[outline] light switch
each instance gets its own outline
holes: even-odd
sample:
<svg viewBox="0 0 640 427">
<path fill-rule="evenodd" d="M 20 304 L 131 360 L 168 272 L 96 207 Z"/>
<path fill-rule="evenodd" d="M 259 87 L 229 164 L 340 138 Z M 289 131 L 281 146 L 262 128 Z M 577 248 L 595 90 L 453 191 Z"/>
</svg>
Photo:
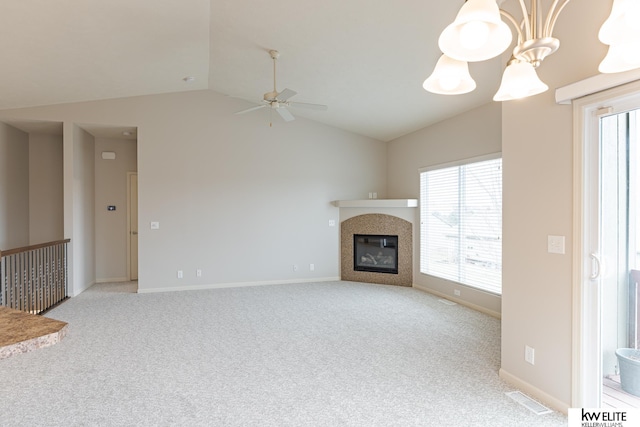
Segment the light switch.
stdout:
<svg viewBox="0 0 640 427">
<path fill-rule="evenodd" d="M 565 254 L 565 236 L 556 236 L 548 235 L 548 253 Z"/>
<path fill-rule="evenodd" d="M 160 227 L 160 226 L 159 222 L 151 222 L 150 224 L 150 228 L 153 229 L 159 229 Z"/>
</svg>

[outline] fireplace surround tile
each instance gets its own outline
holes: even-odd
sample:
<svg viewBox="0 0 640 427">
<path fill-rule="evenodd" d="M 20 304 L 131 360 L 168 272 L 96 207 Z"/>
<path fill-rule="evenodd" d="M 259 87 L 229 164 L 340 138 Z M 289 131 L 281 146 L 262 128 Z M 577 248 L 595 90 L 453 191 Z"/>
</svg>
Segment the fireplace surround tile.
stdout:
<svg viewBox="0 0 640 427">
<path fill-rule="evenodd" d="M 342 280 L 402 286 L 412 287 L 413 261 L 412 223 L 401 218 L 384 214 L 364 214 L 347 219 L 341 223 L 341 276 Z M 398 235 L 398 274 L 358 271 L 354 271 L 353 252 L 353 237 L 356 234 Z"/>
</svg>

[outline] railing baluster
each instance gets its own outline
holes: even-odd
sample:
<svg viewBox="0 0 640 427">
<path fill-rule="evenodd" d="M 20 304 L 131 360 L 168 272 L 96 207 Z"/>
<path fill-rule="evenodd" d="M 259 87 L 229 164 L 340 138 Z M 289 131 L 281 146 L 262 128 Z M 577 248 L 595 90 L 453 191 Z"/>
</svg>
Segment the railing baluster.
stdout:
<svg viewBox="0 0 640 427">
<path fill-rule="evenodd" d="M 67 298 L 67 246 L 70 240 L 58 241 L 22 248 L 0 251 L 0 306 L 5 306 L 27 312 L 40 313 L 47 310 Z"/>
</svg>

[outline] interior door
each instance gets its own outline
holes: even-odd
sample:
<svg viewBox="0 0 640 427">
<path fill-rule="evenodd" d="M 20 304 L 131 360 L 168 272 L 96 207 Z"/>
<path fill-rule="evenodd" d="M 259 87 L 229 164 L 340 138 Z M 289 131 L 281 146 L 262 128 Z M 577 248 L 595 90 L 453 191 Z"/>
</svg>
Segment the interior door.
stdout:
<svg viewBox="0 0 640 427">
<path fill-rule="evenodd" d="M 128 176 L 128 191 L 129 195 L 128 200 L 129 248 L 129 279 L 133 281 L 138 279 L 138 178 L 137 173 L 129 173 Z"/>
</svg>

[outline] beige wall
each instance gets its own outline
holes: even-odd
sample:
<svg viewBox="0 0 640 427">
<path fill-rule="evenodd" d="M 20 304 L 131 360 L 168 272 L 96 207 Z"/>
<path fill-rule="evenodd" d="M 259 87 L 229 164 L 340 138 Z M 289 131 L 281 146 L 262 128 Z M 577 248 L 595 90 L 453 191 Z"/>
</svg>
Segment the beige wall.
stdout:
<svg viewBox="0 0 640 427">
<path fill-rule="evenodd" d="M 388 167 L 389 173 L 388 190 L 391 198 L 419 198 L 419 168 L 446 163 L 457 160 L 480 156 L 501 151 L 501 103 L 491 103 L 437 124 L 397 139 L 388 143 Z M 497 296 L 435 277 L 420 273 L 419 254 L 420 230 L 418 226 L 414 228 L 414 285 L 445 296 L 452 299 L 456 299 L 495 315 L 500 315 L 501 298 Z M 461 291 L 460 297 L 454 297 L 454 288 Z M 419 225 L 419 218 L 415 223 Z"/>
<path fill-rule="evenodd" d="M 128 241 L 127 226 L 127 172 L 137 172 L 137 146 L 136 141 L 97 137 L 95 141 L 95 226 L 96 282 L 122 281 L 128 279 L 127 260 L 127 245 Z M 117 157 L 113 160 L 106 160 L 102 158 L 102 151 L 115 152 Z M 110 205 L 116 206 L 116 211 L 110 211 L 106 209 Z"/>
<path fill-rule="evenodd" d="M 513 380 L 557 407 L 568 407 L 571 403 L 571 367 L 572 247 L 572 111 L 570 106 L 555 105 L 553 89 L 597 74 L 597 66 L 607 49 L 597 41 L 597 31 L 610 12 L 611 1 L 574 1 L 566 7 L 557 24 L 556 35 L 561 41 L 561 48 L 539 67 L 539 77 L 548 84 L 551 90 L 533 98 L 505 103 L 502 110 L 503 158 L 504 175 L 503 234 L 502 375 Z M 547 235 L 566 236 L 567 250 L 565 255 L 547 253 Z M 535 366 L 524 362 L 525 344 L 535 348 Z"/>
<path fill-rule="evenodd" d="M 63 149 L 62 136 L 37 133 L 29 133 L 29 244 L 36 244 L 59 240 L 64 238 L 63 228 L 64 224 L 63 209 Z"/>
<path fill-rule="evenodd" d="M 73 126 L 73 122 L 133 126 L 138 128 L 139 214 L 139 291 L 147 291 L 323 279 L 339 277 L 339 227 L 328 226 L 330 218 L 338 222 L 339 210 L 331 204 L 332 200 L 366 198 L 369 191 L 376 191 L 381 199 L 386 196 L 386 144 L 301 118 L 289 123 L 277 121 L 270 128 L 268 111 L 257 111 L 253 114 L 233 115 L 247 103 L 209 91 L 189 92 L 5 111 L 3 115 L 38 120 L 65 121 L 65 161 L 74 160 L 73 168 L 65 167 L 65 211 L 71 206 L 74 213 L 65 215 L 65 232 L 72 229 L 73 260 L 77 292 L 95 280 L 95 263 L 86 263 L 87 256 L 94 260 L 93 228 L 84 227 L 93 213 L 95 202 L 87 188 L 94 185 L 89 170 L 80 161 L 85 135 Z M 150 230 L 151 221 L 160 222 L 160 230 Z M 184 270 L 184 279 L 177 279 L 177 269 Z M 202 277 L 195 277 L 197 268 L 202 269 Z M 310 271 L 309 264 L 315 264 L 315 271 Z"/>
<path fill-rule="evenodd" d="M 17 248 L 29 245 L 29 141 L 28 134 L 4 123 L 0 123 L 0 250 Z"/>
</svg>

